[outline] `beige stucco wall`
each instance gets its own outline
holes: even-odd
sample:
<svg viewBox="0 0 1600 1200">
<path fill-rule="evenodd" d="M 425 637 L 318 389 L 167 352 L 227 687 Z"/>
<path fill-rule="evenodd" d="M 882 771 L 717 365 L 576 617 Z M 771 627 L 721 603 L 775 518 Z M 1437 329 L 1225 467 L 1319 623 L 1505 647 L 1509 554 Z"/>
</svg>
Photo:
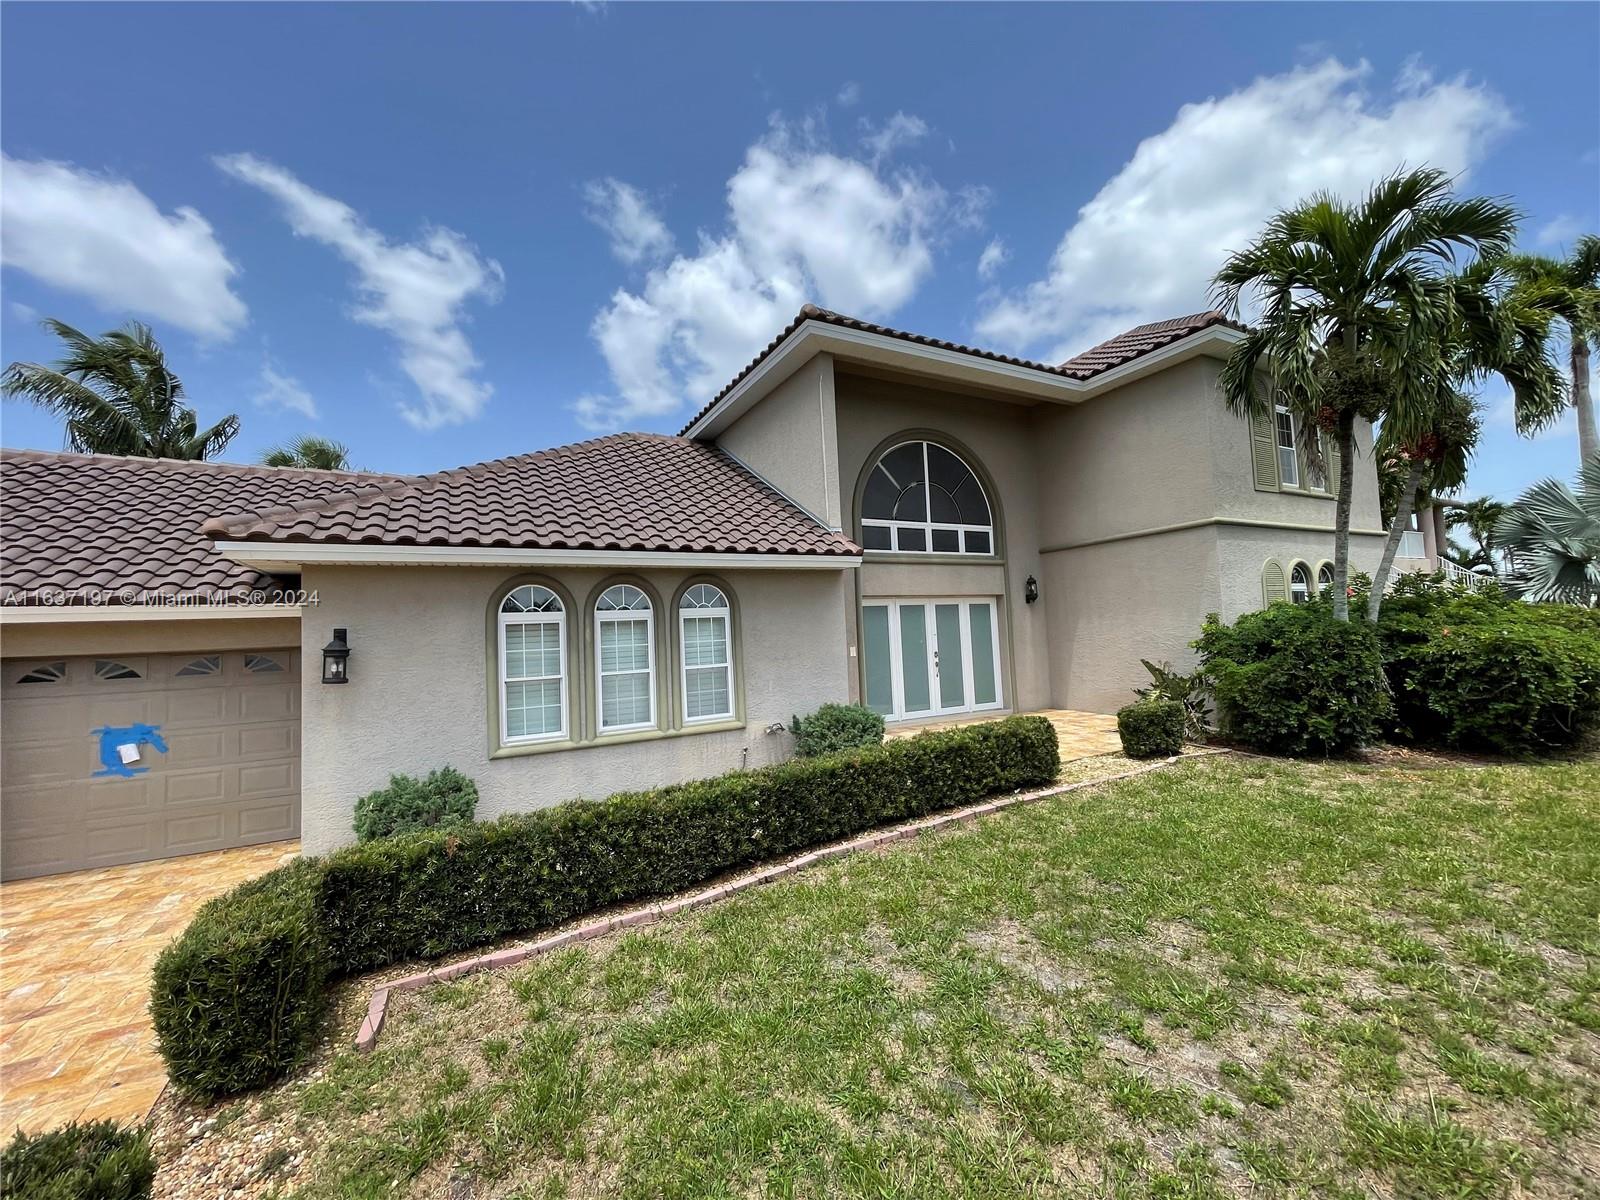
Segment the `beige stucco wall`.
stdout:
<svg viewBox="0 0 1600 1200">
<path fill-rule="evenodd" d="M 788 733 L 766 734 L 768 725 L 847 697 L 846 623 L 851 594 L 844 571 L 752 571 L 719 573 L 734 596 L 739 619 L 735 650 L 744 686 L 744 724 L 740 728 L 491 758 L 487 710 L 493 681 L 486 669 L 490 599 L 517 573 L 495 568 L 307 567 L 302 584 L 319 592 L 321 604 L 308 618 L 304 663 L 302 840 L 307 853 L 321 852 L 352 839 L 351 822 L 355 798 L 384 784 L 391 772 L 422 773 L 448 763 L 475 779 L 481 792 L 478 816 L 488 818 L 581 797 L 592 798 L 782 760 L 793 748 Z M 320 647 L 337 625 L 349 629 L 351 682 L 339 687 L 320 684 Z M 583 604 L 610 573 L 565 568 L 547 574 Z M 686 572 L 649 571 L 638 575 L 668 605 Z M 675 626 L 657 612 L 657 647 Z M 580 633 L 569 624 L 569 646 Z"/>
<path fill-rule="evenodd" d="M 100 655 L 251 650 L 297 646 L 301 642 L 299 617 L 263 617 L 259 618 L 98 621 L 55 623 L 0 624 L 0 653 L 9 658 L 29 658 L 50 655 Z"/>
<path fill-rule="evenodd" d="M 841 528 L 840 496 L 835 427 L 835 383 L 832 357 L 819 353 L 732 424 L 716 439 L 725 449 L 830 528 Z"/>
<path fill-rule="evenodd" d="M 1040 572 L 1036 490 L 1029 410 L 1008 402 L 842 372 L 835 376 L 839 475 L 846 533 L 858 537 L 856 499 L 860 477 L 889 439 L 929 437 L 947 442 L 977 469 L 1001 529 L 1000 560 L 976 560 L 967 556 L 867 554 L 859 573 L 857 596 L 931 597 L 992 596 L 999 601 L 1002 685 L 1006 708 L 1022 710 L 1047 707 L 1050 699 L 1050 655 L 1046 619 L 1023 601 L 1025 579 Z"/>
</svg>

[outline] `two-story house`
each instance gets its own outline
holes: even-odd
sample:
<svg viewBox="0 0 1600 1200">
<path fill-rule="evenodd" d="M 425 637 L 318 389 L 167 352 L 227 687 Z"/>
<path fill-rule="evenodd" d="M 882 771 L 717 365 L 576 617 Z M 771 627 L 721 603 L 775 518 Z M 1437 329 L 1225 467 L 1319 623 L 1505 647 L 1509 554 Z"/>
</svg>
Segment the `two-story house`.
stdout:
<svg viewBox="0 0 1600 1200">
<path fill-rule="evenodd" d="M 788 755 L 787 719 L 833 700 L 866 703 L 895 723 L 1056 707 L 1114 712 L 1144 678 L 1140 658 L 1186 663 L 1203 618 L 1311 597 L 1331 582 L 1333 500 L 1302 463 L 1291 413 L 1252 423 L 1229 414 L 1218 391 L 1220 366 L 1242 333 L 1216 312 L 1143 325 L 1058 365 L 1023 361 L 807 308 L 676 436 L 624 434 L 414 478 L 19 452 L 4 456 L 4 862 L 8 878 L 301 835 L 309 853 L 350 841 L 354 800 L 396 773 L 453 765 L 479 782 L 481 817 L 757 765 Z M 1372 571 L 1383 541 L 1369 427 L 1358 429 L 1352 566 Z M 152 727 L 166 749 L 125 732 Z"/>
</svg>

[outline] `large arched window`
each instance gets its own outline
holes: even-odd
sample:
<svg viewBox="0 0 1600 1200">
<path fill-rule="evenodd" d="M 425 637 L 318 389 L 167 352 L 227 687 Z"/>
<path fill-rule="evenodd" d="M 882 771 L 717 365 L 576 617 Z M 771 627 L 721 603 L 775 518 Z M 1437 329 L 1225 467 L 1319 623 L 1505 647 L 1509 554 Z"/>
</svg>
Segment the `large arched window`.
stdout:
<svg viewBox="0 0 1600 1200">
<path fill-rule="evenodd" d="M 538 585 L 524 585 L 511 590 L 501 603 L 499 617 L 499 654 L 501 737 L 504 744 L 559 739 L 567 736 L 567 679 L 566 614 L 561 599 L 549 589 Z"/>
<path fill-rule="evenodd" d="M 731 611 L 727 596 L 716 585 L 701 583 L 686 589 L 679 603 L 679 618 L 684 719 L 686 723 L 730 718 L 734 715 L 732 665 Z"/>
<path fill-rule="evenodd" d="M 866 549 L 932 553 L 993 554 L 995 546 L 991 506 L 974 471 L 958 456 L 942 446 L 926 441 L 908 441 L 892 447 L 875 462 L 864 485 L 861 516 L 863 545 Z"/>
<path fill-rule="evenodd" d="M 640 588 L 627 584 L 617 584 L 606 589 L 595 604 L 595 641 L 598 663 L 597 684 L 600 733 L 652 728 L 656 725 L 655 706 L 653 606 L 649 598 Z"/>
</svg>

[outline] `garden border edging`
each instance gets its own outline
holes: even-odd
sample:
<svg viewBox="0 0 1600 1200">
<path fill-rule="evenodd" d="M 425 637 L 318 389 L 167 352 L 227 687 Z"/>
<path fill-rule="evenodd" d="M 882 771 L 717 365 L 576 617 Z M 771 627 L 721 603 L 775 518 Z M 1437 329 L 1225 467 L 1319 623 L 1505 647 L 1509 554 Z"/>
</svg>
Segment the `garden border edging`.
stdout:
<svg viewBox="0 0 1600 1200">
<path fill-rule="evenodd" d="M 485 971 L 513 966 L 579 942 L 592 940 L 618 929 L 653 923 L 687 910 L 722 901 L 737 893 L 802 871 L 830 860 L 915 837 L 952 824 L 967 823 L 1009 807 L 1143 775 L 1188 760 L 1236 753 L 1230 748 L 1208 748 L 1167 758 L 1110 776 L 1024 792 L 886 828 L 799 855 L 787 861 L 740 875 L 709 889 L 634 908 L 533 942 L 500 950 L 393 980 L 374 989 L 353 1045 L 365 1053 L 373 1050 L 385 1024 L 391 993 L 410 991 Z"/>
</svg>

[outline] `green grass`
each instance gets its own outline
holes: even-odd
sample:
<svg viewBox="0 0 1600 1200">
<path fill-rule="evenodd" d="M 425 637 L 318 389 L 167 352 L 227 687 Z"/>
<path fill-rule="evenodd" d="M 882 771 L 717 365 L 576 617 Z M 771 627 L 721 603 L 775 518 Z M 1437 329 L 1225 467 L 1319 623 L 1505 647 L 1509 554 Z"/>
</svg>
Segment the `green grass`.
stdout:
<svg viewBox="0 0 1600 1200">
<path fill-rule="evenodd" d="M 1194 763 L 1002 814 L 976 826 L 845 860 L 708 910 L 401 999 L 374 1055 L 338 1052 L 315 1082 L 293 1082 L 272 1093 L 309 1149 L 295 1181 L 304 1197 L 432 1196 L 463 1175 L 493 1196 L 823 1197 L 1579 1196 L 1600 1181 L 1600 765 L 1586 764 L 1427 771 L 1222 759 Z"/>
</svg>

